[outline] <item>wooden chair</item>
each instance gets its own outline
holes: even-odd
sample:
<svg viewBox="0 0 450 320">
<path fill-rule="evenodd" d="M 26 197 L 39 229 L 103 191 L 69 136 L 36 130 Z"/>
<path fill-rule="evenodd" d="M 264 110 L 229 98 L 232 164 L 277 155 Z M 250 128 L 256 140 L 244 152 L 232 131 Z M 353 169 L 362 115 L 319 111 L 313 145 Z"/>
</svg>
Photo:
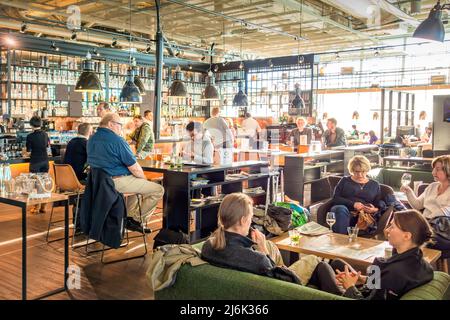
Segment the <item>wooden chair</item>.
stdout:
<svg viewBox="0 0 450 320">
<path fill-rule="evenodd" d="M 388 224 L 392 217 L 393 209 L 391 205 L 383 214 L 380 218 L 377 225 L 377 233 L 370 235 L 362 235 L 362 237 L 373 238 L 380 240 L 385 240 L 384 230 Z M 322 225 L 328 227 L 326 220 L 326 213 L 330 210 L 333 205 L 332 198 L 331 198 L 319 207 L 317 213 L 317 222 Z M 389 194 L 393 195 L 394 193 L 393 189 L 389 186 L 380 183 L 381 195 L 382 198 Z M 333 194 L 334 188 L 337 184 L 341 177 L 330 176 L 330 185 L 331 195 Z M 331 190 L 331 185 L 332 183 L 334 186 Z"/>
<path fill-rule="evenodd" d="M 69 196 L 69 203 L 72 203 L 75 207 L 75 214 L 73 222 L 74 230 L 72 236 L 72 249 L 75 233 L 78 215 L 80 199 L 81 196 L 84 192 L 85 186 L 80 183 L 71 165 L 65 164 L 53 164 L 53 168 L 55 184 L 56 189 L 58 193 L 61 193 Z M 60 206 L 60 204 L 56 203 L 52 207 L 46 237 L 46 241 L 49 242 L 49 236 L 51 225 L 63 221 L 61 220 L 53 222 L 52 220 L 53 216 L 54 208 Z"/>
</svg>

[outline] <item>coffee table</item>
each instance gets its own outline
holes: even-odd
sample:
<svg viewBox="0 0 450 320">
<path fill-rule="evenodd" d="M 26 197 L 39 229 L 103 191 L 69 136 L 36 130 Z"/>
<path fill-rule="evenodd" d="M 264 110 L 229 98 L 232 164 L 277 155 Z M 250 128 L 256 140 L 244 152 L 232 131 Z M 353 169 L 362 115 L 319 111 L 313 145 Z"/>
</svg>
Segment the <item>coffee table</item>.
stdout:
<svg viewBox="0 0 450 320">
<path fill-rule="evenodd" d="M 358 269 L 365 270 L 373 261 L 375 257 L 384 257 L 385 253 L 385 247 L 389 245 L 387 241 L 382 241 L 358 237 L 355 242 L 349 243 L 347 235 L 334 233 L 330 233 L 319 236 L 312 236 L 300 235 L 299 245 L 292 244 L 287 232 L 277 237 L 270 239 L 280 249 L 291 253 L 306 254 L 310 254 L 329 259 L 334 259 L 339 258 L 344 260 Z M 441 251 L 427 248 L 423 248 L 424 259 L 430 263 L 434 263 L 440 258 Z"/>
</svg>

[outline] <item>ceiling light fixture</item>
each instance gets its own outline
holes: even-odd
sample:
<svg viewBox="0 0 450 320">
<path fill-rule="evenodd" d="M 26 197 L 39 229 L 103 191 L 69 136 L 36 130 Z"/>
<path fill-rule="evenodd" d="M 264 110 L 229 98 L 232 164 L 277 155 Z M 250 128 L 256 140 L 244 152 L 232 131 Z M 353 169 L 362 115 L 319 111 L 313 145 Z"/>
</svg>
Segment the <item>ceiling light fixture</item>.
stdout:
<svg viewBox="0 0 450 320">
<path fill-rule="evenodd" d="M 27 24 L 24 22 L 22 22 L 20 30 L 20 33 L 25 33 L 28 28 Z"/>
<path fill-rule="evenodd" d="M 91 59 L 91 55 L 88 50 L 86 57 L 86 61 L 85 59 L 82 64 L 83 67 L 83 71 L 78 79 L 77 83 L 76 83 L 74 91 L 79 92 L 98 92 L 103 90 L 99 79 L 96 73 L 94 72 L 93 63 Z"/>
<path fill-rule="evenodd" d="M 270 68 L 273 68 L 274 65 L 271 59 L 269 59 L 268 64 Z"/>
<path fill-rule="evenodd" d="M 149 53 L 151 50 L 151 46 L 152 45 L 148 44 L 145 50 L 146 53 Z"/>
<path fill-rule="evenodd" d="M 131 4 L 131 0 L 129 0 L 129 19 L 130 23 L 129 34 L 129 57 L 130 65 L 128 70 L 127 79 L 121 91 L 119 99 L 121 103 L 128 104 L 138 104 L 142 103 L 142 99 L 141 92 L 139 88 L 135 83 L 135 61 L 132 57 L 131 52 L 132 54 L 131 45 L 131 21 L 132 15 Z"/>
<path fill-rule="evenodd" d="M 174 97 L 187 97 L 188 95 L 186 87 L 183 81 L 183 74 L 179 65 L 176 68 L 174 79 L 170 87 L 169 92 L 169 96 Z"/>
<path fill-rule="evenodd" d="M 117 39 L 115 38 L 113 38 L 111 45 L 111 47 L 116 47 L 117 45 Z"/>
<path fill-rule="evenodd" d="M 240 106 L 238 107 L 244 106 L 248 106 L 248 100 L 247 96 L 243 91 L 243 83 L 244 82 L 240 81 L 238 83 L 238 93 L 234 96 L 233 101 L 233 106 Z"/>
<path fill-rule="evenodd" d="M 54 41 L 53 41 L 51 45 L 51 49 L 55 51 L 59 51 L 59 47 L 57 46 L 56 45 Z"/>
<path fill-rule="evenodd" d="M 207 85 L 201 96 L 201 100 L 219 100 L 220 98 L 217 90 L 215 86 L 215 80 L 214 75 L 211 69 L 212 65 L 213 49 L 215 45 L 215 43 L 214 42 L 211 46 L 209 53 L 210 55 L 210 67 L 208 71 L 207 81 Z"/>
<path fill-rule="evenodd" d="M 188 65 L 189 70 L 193 70 L 191 69 L 193 68 L 191 64 Z"/>
<path fill-rule="evenodd" d="M 73 31 L 70 38 L 72 39 L 70 40 L 75 40 L 73 41 L 77 40 L 77 35 L 76 31 Z"/>
<path fill-rule="evenodd" d="M 442 15 L 442 11 L 446 9 L 446 10 L 450 9 L 450 4 L 447 3 L 442 5 L 441 6 L 440 1 L 438 1 L 435 6 L 431 9 L 428 17 L 423 21 L 420 24 L 416 29 L 413 34 L 413 38 L 421 38 L 429 40 L 443 42 L 445 37 L 445 31 L 443 23 L 441 19 Z"/>
<path fill-rule="evenodd" d="M 94 48 L 93 51 L 93 52 L 98 58 L 100 55 L 100 54 L 97 49 L 98 48 Z"/>
</svg>

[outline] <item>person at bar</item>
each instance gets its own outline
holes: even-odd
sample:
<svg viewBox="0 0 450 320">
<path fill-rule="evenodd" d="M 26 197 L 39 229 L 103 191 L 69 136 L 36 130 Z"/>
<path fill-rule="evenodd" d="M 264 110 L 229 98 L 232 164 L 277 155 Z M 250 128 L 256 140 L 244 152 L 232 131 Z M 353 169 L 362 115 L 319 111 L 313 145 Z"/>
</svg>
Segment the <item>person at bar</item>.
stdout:
<svg viewBox="0 0 450 320">
<path fill-rule="evenodd" d="M 103 170 L 112 177 L 116 190 L 121 193 L 140 193 L 143 197 L 141 207 L 144 221 L 152 214 L 158 202 L 163 196 L 164 192 L 164 188 L 160 185 L 147 180 L 145 176 L 142 168 L 137 161 L 129 146 L 124 139 L 120 136 L 122 128 L 119 115 L 112 113 L 108 113 L 102 119 L 96 133 L 89 140 L 87 146 L 88 158 L 87 162 L 93 168 L 98 168 Z M 127 209 L 128 215 L 127 228 L 134 231 L 141 232 L 142 228 L 139 222 L 139 209 L 137 197 L 131 197 L 127 202 Z M 151 232 L 151 229 L 144 228 L 145 232 Z"/>
<path fill-rule="evenodd" d="M 213 107 L 211 111 L 211 117 L 203 123 L 203 128 L 207 130 L 211 136 L 214 149 L 218 156 L 220 154 L 220 150 L 226 148 L 233 148 L 233 136 L 231 131 L 227 123 L 220 115 L 220 107 Z"/>
<path fill-rule="evenodd" d="M 97 114 L 98 117 L 103 118 L 107 113 L 111 112 L 109 104 L 106 102 L 100 102 L 97 106 L 96 108 Z"/>
<path fill-rule="evenodd" d="M 261 128 L 257 120 L 256 120 L 252 117 L 250 113 L 246 112 L 248 113 L 245 113 L 245 118 L 242 122 L 241 126 L 244 132 L 249 138 L 250 140 L 249 145 L 253 148 L 258 137 L 258 135 L 261 131 Z"/>
<path fill-rule="evenodd" d="M 209 137 L 204 134 L 201 122 L 191 122 L 186 126 L 186 130 L 191 140 L 185 143 L 182 148 L 182 155 L 183 159 L 190 162 L 192 161 L 196 163 L 205 164 L 213 164 L 213 154 L 214 150 L 213 145 Z"/>
<path fill-rule="evenodd" d="M 85 182 L 87 175 L 85 171 L 87 160 L 87 142 L 92 134 L 93 130 L 91 125 L 87 123 L 81 123 L 78 127 L 78 136 L 70 140 L 67 146 L 66 151 L 64 157 L 63 163 L 71 165 L 77 177 L 80 182 Z"/>
<path fill-rule="evenodd" d="M 369 133 L 369 144 L 376 144 L 377 140 L 378 142 L 378 137 L 376 136 L 374 131 L 372 130 L 370 130 Z"/>
<path fill-rule="evenodd" d="M 148 157 L 153 149 L 154 143 L 154 135 L 153 130 L 150 124 L 146 121 L 144 119 L 141 115 L 135 115 L 133 118 L 133 122 L 135 126 L 135 130 L 130 134 L 131 142 L 136 145 L 136 157 L 139 159 L 144 159 Z"/>
<path fill-rule="evenodd" d="M 337 120 L 334 118 L 329 118 L 327 121 L 327 129 L 324 133 L 323 137 L 324 141 L 324 144 L 326 148 L 330 148 L 338 146 L 346 146 L 347 144 L 346 140 L 345 131 L 337 126 Z"/>
<path fill-rule="evenodd" d="M 297 152 L 298 150 L 298 146 L 301 145 L 309 145 L 311 142 L 312 135 L 312 131 L 311 129 L 306 127 L 306 122 L 304 118 L 303 117 L 299 117 L 296 119 L 296 123 L 297 127 L 291 131 L 290 135 L 289 136 L 289 142 L 291 146 L 293 146 L 295 151 Z"/>
<path fill-rule="evenodd" d="M 49 169 L 48 149 L 50 146 L 50 141 L 48 136 L 46 132 L 41 129 L 42 125 L 42 119 L 38 116 L 33 116 L 29 122 L 33 130 L 33 132 L 27 135 L 26 140 L 26 146 L 24 154 L 25 156 L 29 154 L 30 157 L 29 170 L 30 173 L 48 173 Z M 34 207 L 30 211 L 35 214 L 40 213 L 46 213 L 46 205 L 42 204 Z"/>
</svg>

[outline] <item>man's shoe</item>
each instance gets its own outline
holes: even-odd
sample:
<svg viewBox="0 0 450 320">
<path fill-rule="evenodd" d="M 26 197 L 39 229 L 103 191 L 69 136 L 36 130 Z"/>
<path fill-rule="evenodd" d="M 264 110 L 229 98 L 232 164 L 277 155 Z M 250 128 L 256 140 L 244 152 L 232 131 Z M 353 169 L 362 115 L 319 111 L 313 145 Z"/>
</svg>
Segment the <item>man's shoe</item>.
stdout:
<svg viewBox="0 0 450 320">
<path fill-rule="evenodd" d="M 152 231 L 150 228 L 142 227 L 140 223 L 133 219 L 129 217 L 127 219 L 126 227 L 128 230 L 137 232 L 142 233 L 142 232 L 147 233 L 151 233 Z"/>
</svg>

